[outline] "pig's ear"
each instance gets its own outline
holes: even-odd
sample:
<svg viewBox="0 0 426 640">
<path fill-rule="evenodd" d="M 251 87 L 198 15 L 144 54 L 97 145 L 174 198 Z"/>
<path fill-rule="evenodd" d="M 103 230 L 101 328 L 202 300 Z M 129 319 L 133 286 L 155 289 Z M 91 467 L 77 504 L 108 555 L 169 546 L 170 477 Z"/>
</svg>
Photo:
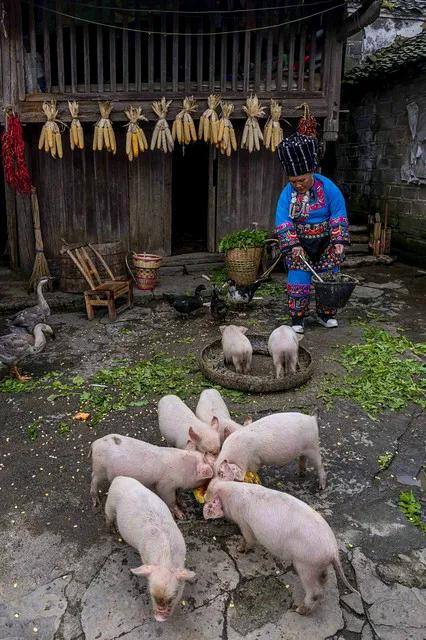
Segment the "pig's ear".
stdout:
<svg viewBox="0 0 426 640">
<path fill-rule="evenodd" d="M 180 569 L 175 572 L 175 573 L 177 580 L 182 581 L 190 581 L 190 582 L 194 581 L 196 576 L 195 572 L 191 571 L 187 569 Z"/>
<path fill-rule="evenodd" d="M 224 515 L 222 504 L 220 498 L 216 496 L 209 502 L 204 504 L 203 513 L 204 519 L 215 519 L 223 517 Z"/>
<path fill-rule="evenodd" d="M 248 328 L 247 327 L 239 326 L 238 329 L 244 334 L 246 334 L 248 332 Z"/>
<path fill-rule="evenodd" d="M 226 325 L 223 325 L 219 327 L 219 329 L 221 333 L 222 335 L 225 329 L 226 329 Z"/>
<path fill-rule="evenodd" d="M 232 432 L 229 426 L 227 426 L 224 428 L 223 437 L 224 441 L 230 436 Z"/>
<path fill-rule="evenodd" d="M 196 470 L 196 474 L 198 479 L 203 480 L 207 480 L 213 477 L 213 472 L 212 468 L 210 464 L 205 463 L 203 464 L 198 464 Z"/>
<path fill-rule="evenodd" d="M 214 415 L 211 421 L 211 426 L 215 431 L 219 431 L 219 421 L 217 417 L 215 416 Z"/>
<path fill-rule="evenodd" d="M 191 426 L 189 428 L 189 436 L 192 442 L 196 443 L 200 442 L 201 439 L 199 435 L 195 432 Z"/>
<path fill-rule="evenodd" d="M 190 440 L 188 440 L 186 445 L 185 449 L 191 451 L 195 451 L 196 449 L 195 443 Z"/>
<path fill-rule="evenodd" d="M 244 420 L 243 425 L 246 426 L 252 424 L 253 420 L 251 416 L 247 416 Z"/>
<path fill-rule="evenodd" d="M 239 482 L 243 482 L 246 474 L 244 473 L 240 467 L 236 464 L 228 464 L 229 469 L 230 468 L 231 472 L 234 477 L 234 480 L 236 480 Z"/>
<path fill-rule="evenodd" d="M 147 577 L 152 573 L 154 569 L 154 565 L 142 565 L 140 566 L 135 568 L 131 568 L 130 570 L 133 574 L 137 575 L 141 575 Z"/>
</svg>

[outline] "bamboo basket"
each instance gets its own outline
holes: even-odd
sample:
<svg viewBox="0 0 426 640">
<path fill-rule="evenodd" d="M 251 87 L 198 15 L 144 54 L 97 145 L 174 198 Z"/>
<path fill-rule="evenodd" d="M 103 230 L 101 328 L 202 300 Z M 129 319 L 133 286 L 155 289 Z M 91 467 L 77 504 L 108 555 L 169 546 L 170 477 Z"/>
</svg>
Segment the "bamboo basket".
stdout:
<svg viewBox="0 0 426 640">
<path fill-rule="evenodd" d="M 131 270 L 126 255 L 126 261 L 127 267 L 137 287 L 141 290 L 146 291 L 150 291 L 154 290 L 158 283 L 158 270 L 161 265 L 162 257 L 154 254 L 140 253 L 142 254 L 133 253 L 132 258 L 133 266 L 135 273 Z"/>
<path fill-rule="evenodd" d="M 236 284 L 241 285 L 247 285 L 251 284 L 256 280 L 261 260 L 263 249 L 263 247 L 254 247 L 246 249 L 232 249 L 225 253 L 225 267 L 229 278 L 235 281 Z"/>
</svg>

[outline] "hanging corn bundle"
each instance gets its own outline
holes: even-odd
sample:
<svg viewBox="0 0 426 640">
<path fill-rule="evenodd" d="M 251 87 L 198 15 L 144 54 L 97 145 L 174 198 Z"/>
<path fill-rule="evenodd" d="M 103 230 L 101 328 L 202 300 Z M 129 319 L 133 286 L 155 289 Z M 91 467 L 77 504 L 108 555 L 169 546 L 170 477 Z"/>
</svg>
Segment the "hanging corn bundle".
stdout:
<svg viewBox="0 0 426 640">
<path fill-rule="evenodd" d="M 44 125 L 41 132 L 38 146 L 39 150 L 44 149 L 45 152 L 50 153 L 53 158 L 57 156 L 62 159 L 63 155 L 63 152 L 61 135 L 57 119 L 58 109 L 57 111 L 55 99 L 50 102 L 43 102 L 42 109 L 47 118 L 47 122 Z"/>
<path fill-rule="evenodd" d="M 232 150 L 237 151 L 237 142 L 234 128 L 230 120 L 230 116 L 234 110 L 234 105 L 229 102 L 224 102 L 222 105 L 222 115 L 219 123 L 218 138 L 218 147 L 223 155 L 230 157 Z"/>
<path fill-rule="evenodd" d="M 174 143 L 166 117 L 172 100 L 168 101 L 167 102 L 164 96 L 160 101 L 154 101 L 152 104 L 152 109 L 159 119 L 156 124 L 153 133 L 151 141 L 151 150 L 158 149 L 162 149 L 164 153 L 172 152 L 174 148 Z"/>
<path fill-rule="evenodd" d="M 191 113 L 195 112 L 198 108 L 192 95 L 191 97 L 185 97 L 183 101 L 183 108 L 177 115 L 172 126 L 172 134 L 173 140 L 177 139 L 180 144 L 187 145 L 192 141 L 197 142 L 197 134 Z"/>
<path fill-rule="evenodd" d="M 79 106 L 77 102 L 75 101 L 72 102 L 68 101 L 68 105 L 69 109 L 72 119 L 70 127 L 70 145 L 72 150 L 76 149 L 84 149 L 84 134 L 82 126 L 78 117 Z"/>
<path fill-rule="evenodd" d="M 92 147 L 94 151 L 101 151 L 105 148 L 108 152 L 112 152 L 115 156 L 116 150 L 116 140 L 111 120 L 110 119 L 110 114 L 112 110 L 112 104 L 108 101 L 98 102 L 101 116 L 97 122 L 94 129 L 93 143 Z"/>
<path fill-rule="evenodd" d="M 271 99 L 270 116 L 264 128 L 264 146 L 274 152 L 279 144 L 283 139 L 283 130 L 279 122 L 282 111 L 282 106 L 275 100 Z"/>
<path fill-rule="evenodd" d="M 200 118 L 198 133 L 198 139 L 214 144 L 218 144 L 219 122 L 219 118 L 216 110 L 221 103 L 221 97 L 214 94 L 212 94 L 207 98 L 208 108 L 203 113 Z"/>
<path fill-rule="evenodd" d="M 148 143 L 144 132 L 138 122 L 143 120 L 147 121 L 147 118 L 142 113 L 142 107 L 137 107 L 129 106 L 125 113 L 129 120 L 129 124 L 125 125 L 127 127 L 126 142 L 126 153 L 130 161 L 138 157 L 139 153 L 148 150 Z"/>
<path fill-rule="evenodd" d="M 248 115 L 244 128 L 241 144 L 241 149 L 247 149 L 251 153 L 255 148 L 258 152 L 260 149 L 260 143 L 263 139 L 263 135 L 259 125 L 258 118 L 265 115 L 264 109 L 260 104 L 256 95 L 247 98 L 246 103 L 243 107 L 243 111 Z"/>
<path fill-rule="evenodd" d="M 309 106 L 306 102 L 296 108 L 299 109 L 304 109 L 304 113 L 299 120 L 297 130 L 299 134 L 305 135 L 317 138 L 318 133 L 317 129 L 318 127 L 318 123 L 315 117 L 311 114 Z"/>
</svg>

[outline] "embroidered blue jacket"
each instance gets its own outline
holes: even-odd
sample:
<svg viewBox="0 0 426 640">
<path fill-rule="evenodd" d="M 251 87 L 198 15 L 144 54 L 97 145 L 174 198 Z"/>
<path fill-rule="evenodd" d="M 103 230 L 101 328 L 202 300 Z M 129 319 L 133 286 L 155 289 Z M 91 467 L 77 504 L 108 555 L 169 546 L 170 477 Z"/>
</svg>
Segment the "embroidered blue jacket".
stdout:
<svg viewBox="0 0 426 640">
<path fill-rule="evenodd" d="M 348 220 L 344 198 L 340 190 L 331 180 L 320 174 L 314 174 L 314 184 L 310 191 L 310 198 L 306 213 L 292 219 L 290 213 L 292 196 L 296 191 L 290 182 L 283 189 L 277 204 L 275 224 L 280 243 L 281 252 L 286 255 L 293 247 L 301 246 L 309 250 L 310 246 L 320 240 L 322 246 L 330 244 L 349 244 Z"/>
</svg>

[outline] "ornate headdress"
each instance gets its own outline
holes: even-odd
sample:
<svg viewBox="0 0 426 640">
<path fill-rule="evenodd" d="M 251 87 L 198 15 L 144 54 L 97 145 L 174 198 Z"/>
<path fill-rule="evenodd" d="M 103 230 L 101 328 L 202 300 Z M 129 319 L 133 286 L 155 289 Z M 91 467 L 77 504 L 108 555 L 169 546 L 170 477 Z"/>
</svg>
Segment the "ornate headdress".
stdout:
<svg viewBox="0 0 426 640">
<path fill-rule="evenodd" d="M 318 164 L 318 141 L 312 137 L 296 133 L 282 140 L 277 149 L 279 159 L 283 166 L 288 176 L 297 176 L 313 172 L 316 168 Z"/>
</svg>

